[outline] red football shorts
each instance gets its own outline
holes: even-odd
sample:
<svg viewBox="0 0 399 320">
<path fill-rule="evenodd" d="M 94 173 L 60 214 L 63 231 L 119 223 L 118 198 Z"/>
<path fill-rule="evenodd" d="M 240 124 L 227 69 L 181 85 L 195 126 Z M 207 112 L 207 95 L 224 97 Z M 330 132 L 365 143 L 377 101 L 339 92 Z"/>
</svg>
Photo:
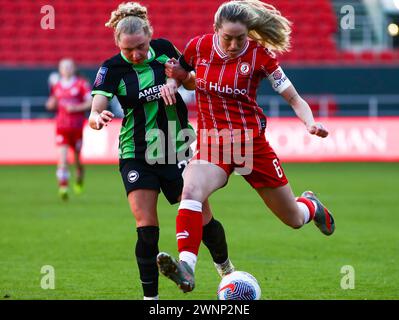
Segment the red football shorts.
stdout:
<svg viewBox="0 0 399 320">
<path fill-rule="evenodd" d="M 234 170 L 238 174 L 243 176 L 250 185 L 254 188 L 260 188 L 264 187 L 275 188 L 286 185 L 288 181 L 278 158 L 274 151 L 267 141 L 263 133 L 256 137 L 245 140 L 244 138 L 235 142 L 225 142 L 213 137 L 206 137 L 201 139 L 201 133 L 198 136 L 196 151 L 192 160 L 203 160 L 215 164 L 224 170 L 229 177 Z"/>
<path fill-rule="evenodd" d="M 83 129 L 57 129 L 56 132 L 56 143 L 58 146 L 63 145 L 67 145 L 69 146 L 76 151 L 80 153 L 82 146 Z"/>
</svg>

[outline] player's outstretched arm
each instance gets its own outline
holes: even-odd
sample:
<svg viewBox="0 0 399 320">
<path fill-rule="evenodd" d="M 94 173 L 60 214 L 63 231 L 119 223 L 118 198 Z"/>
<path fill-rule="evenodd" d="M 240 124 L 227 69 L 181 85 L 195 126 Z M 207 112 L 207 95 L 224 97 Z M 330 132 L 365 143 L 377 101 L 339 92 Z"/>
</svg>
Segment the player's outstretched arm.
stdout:
<svg viewBox="0 0 399 320">
<path fill-rule="evenodd" d="M 329 133 L 327 129 L 320 123 L 315 122 L 312 112 L 308 104 L 298 93 L 294 86 L 290 85 L 287 89 L 282 92 L 281 95 L 288 103 L 293 109 L 298 117 L 305 125 L 309 133 L 323 138 L 327 137 Z"/>
<path fill-rule="evenodd" d="M 102 129 L 105 124 L 105 126 L 110 122 L 111 122 L 114 117 L 114 114 L 109 111 L 106 110 L 106 109 L 108 105 L 108 98 L 104 96 L 100 95 L 95 95 L 92 102 L 91 111 L 89 118 L 89 124 L 92 129 L 98 130 Z"/>
</svg>

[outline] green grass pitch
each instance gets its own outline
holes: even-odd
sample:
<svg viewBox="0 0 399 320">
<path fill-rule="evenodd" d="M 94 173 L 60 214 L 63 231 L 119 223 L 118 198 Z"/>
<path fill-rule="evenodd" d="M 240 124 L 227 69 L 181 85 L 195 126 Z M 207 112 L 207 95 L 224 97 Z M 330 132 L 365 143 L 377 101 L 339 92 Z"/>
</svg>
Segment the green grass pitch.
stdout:
<svg viewBox="0 0 399 320">
<path fill-rule="evenodd" d="M 284 225 L 266 208 L 254 190 L 240 177 L 232 176 L 228 186 L 211 196 L 211 204 L 216 217 L 224 224 L 228 240 L 230 256 L 237 269 L 249 272 L 257 278 L 262 289 L 262 299 L 399 299 L 399 163 L 328 163 L 324 164 L 285 164 L 285 170 L 296 195 L 307 189 L 315 190 L 322 200 L 333 211 L 336 222 L 336 233 L 330 237 L 323 236 L 312 223 L 299 230 L 294 230 Z M 136 236 L 134 220 L 127 203 L 117 166 L 88 166 L 85 193 L 79 197 L 72 195 L 68 203 L 63 203 L 57 196 L 54 166 L 2 166 L 0 170 L 0 299 L 143 299 L 134 254 Z M 196 271 L 196 289 L 190 294 L 182 294 L 174 284 L 164 277 L 160 277 L 160 299 L 215 299 L 219 279 L 207 250 L 202 244 Z M 176 206 L 171 206 L 160 195 L 159 214 L 161 229 L 160 250 L 176 254 L 175 225 Z M 55 289 L 43 290 L 40 285 L 43 275 L 40 268 L 45 265 L 52 265 L 55 271 Z M 341 289 L 341 280 L 345 275 L 340 269 L 348 264 L 355 270 L 355 289 Z"/>
</svg>

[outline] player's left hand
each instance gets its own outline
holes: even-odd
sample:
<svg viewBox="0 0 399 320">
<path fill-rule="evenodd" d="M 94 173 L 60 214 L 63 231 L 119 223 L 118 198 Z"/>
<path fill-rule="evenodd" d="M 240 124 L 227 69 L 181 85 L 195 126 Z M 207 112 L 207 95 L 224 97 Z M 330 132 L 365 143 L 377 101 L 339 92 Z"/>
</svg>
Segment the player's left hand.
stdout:
<svg viewBox="0 0 399 320">
<path fill-rule="evenodd" d="M 176 104 L 176 97 L 177 89 L 178 89 L 176 81 L 173 79 L 168 79 L 166 84 L 162 86 L 160 90 L 161 94 L 166 106 L 172 105 Z"/>
<path fill-rule="evenodd" d="M 50 96 L 47 101 L 46 104 L 46 106 L 47 110 L 52 111 L 54 111 L 57 107 L 57 98 L 54 96 Z"/>
<path fill-rule="evenodd" d="M 315 123 L 313 124 L 308 126 L 307 129 L 309 133 L 323 138 L 327 137 L 329 133 L 327 129 L 320 123 Z"/>
</svg>

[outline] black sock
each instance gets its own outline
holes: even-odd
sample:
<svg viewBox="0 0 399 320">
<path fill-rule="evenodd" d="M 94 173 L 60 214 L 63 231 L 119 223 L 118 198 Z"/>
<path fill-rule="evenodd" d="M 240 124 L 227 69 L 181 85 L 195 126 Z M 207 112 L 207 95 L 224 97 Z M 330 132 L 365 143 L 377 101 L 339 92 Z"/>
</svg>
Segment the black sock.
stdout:
<svg viewBox="0 0 399 320">
<path fill-rule="evenodd" d="M 212 218 L 208 224 L 203 227 L 203 233 L 202 240 L 205 245 L 209 250 L 214 262 L 220 264 L 226 261 L 228 257 L 228 251 L 226 239 L 224 229 L 221 223 L 213 218 Z"/>
<path fill-rule="evenodd" d="M 155 226 L 147 226 L 143 227 L 138 227 L 137 230 L 138 238 L 136 244 L 135 253 L 140 275 L 140 279 L 142 283 L 143 290 L 144 296 L 149 297 L 153 297 L 158 295 L 158 278 L 159 274 L 158 269 L 156 262 L 156 257 L 159 252 L 158 246 L 159 234 L 159 227 Z"/>
</svg>

